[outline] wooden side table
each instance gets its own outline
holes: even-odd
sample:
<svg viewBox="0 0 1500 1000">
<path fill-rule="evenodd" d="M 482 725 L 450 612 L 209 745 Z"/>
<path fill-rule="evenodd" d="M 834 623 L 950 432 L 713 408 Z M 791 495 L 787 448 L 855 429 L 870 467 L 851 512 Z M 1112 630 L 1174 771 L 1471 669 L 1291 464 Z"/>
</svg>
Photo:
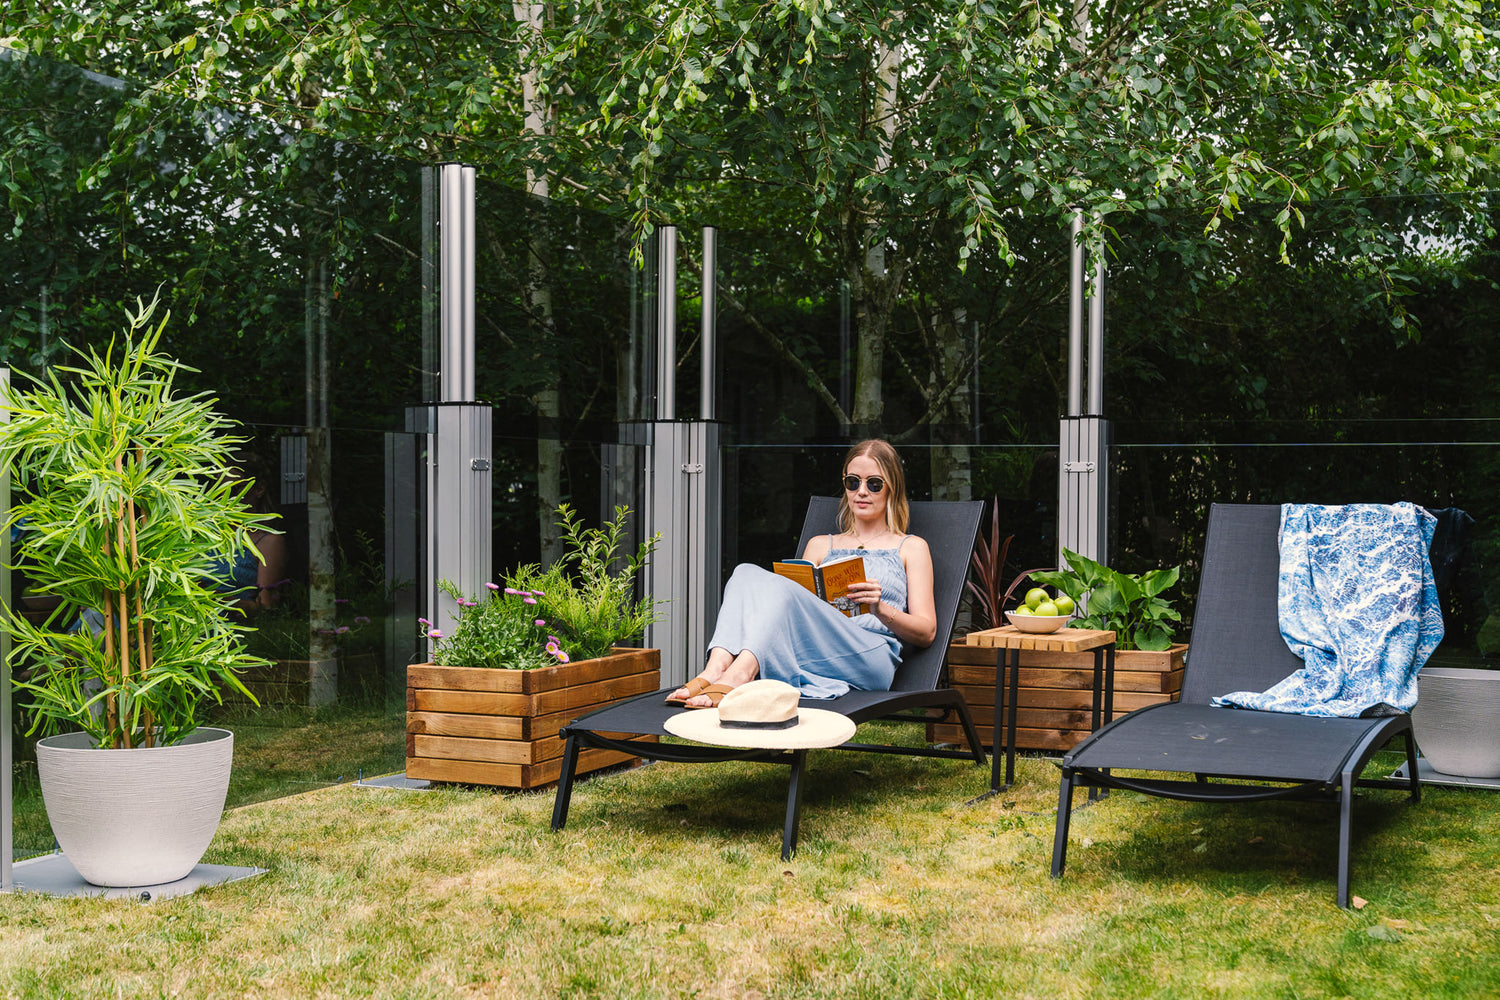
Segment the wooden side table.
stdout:
<svg viewBox="0 0 1500 1000">
<path fill-rule="evenodd" d="M 993 734 L 992 776 L 989 794 L 995 794 L 1013 786 L 1020 662 L 1023 650 L 1046 650 L 1066 652 L 1093 652 L 1094 664 L 1092 711 L 1092 730 L 1100 729 L 1101 721 L 1112 717 L 1116 636 L 1115 631 L 1065 628 L 1053 633 L 1040 634 L 1023 632 L 1012 625 L 970 633 L 965 640 L 967 645 L 996 648 L 996 662 Z M 1000 736 L 1005 718 L 1005 767 L 1003 785 L 1001 781 Z M 1007 651 L 1009 655 L 1009 693 L 1003 691 Z"/>
</svg>

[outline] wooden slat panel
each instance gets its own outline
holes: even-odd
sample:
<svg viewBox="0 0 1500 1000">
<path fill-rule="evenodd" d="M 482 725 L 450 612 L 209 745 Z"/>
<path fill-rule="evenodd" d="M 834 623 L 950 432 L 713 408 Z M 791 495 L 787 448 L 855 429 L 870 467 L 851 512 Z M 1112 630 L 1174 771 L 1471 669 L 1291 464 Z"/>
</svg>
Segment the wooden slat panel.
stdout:
<svg viewBox="0 0 1500 1000">
<path fill-rule="evenodd" d="M 560 775 L 561 757 L 535 764 L 513 764 L 460 761 L 416 757 L 407 759 L 407 777 L 443 782 L 488 785 L 511 788 L 530 789 L 555 783 Z M 592 748 L 581 751 L 576 773 L 582 774 L 634 759 L 633 755 L 616 751 Z"/>
<path fill-rule="evenodd" d="M 1092 691 L 1060 689 L 1024 688 L 1018 690 L 1018 705 L 1023 708 L 1040 708 L 1062 710 L 1092 710 Z M 1174 700 L 1171 693 L 1130 692 L 1117 690 L 1113 698 L 1115 710 L 1131 711 L 1148 705 Z M 990 713 L 995 703 L 993 687 L 958 687 L 972 713 Z"/>
<path fill-rule="evenodd" d="M 1022 689 L 1055 689 L 1092 691 L 1094 676 L 1092 668 L 1085 670 L 1072 670 L 1029 668 L 1022 666 L 1019 676 L 1019 684 Z M 1129 671 L 1116 668 L 1114 676 L 1114 690 L 1153 693 L 1170 693 L 1181 689 L 1182 672 L 1166 673 Z M 949 685 L 963 689 L 993 687 L 994 679 L 994 667 L 977 667 L 949 666 Z M 1008 670 L 1005 675 L 1005 683 L 1009 682 Z"/>
<path fill-rule="evenodd" d="M 407 687 L 418 688 L 522 694 L 534 694 L 660 669 L 660 650 L 624 650 L 614 655 L 532 670 L 506 670 L 437 666 L 430 664 L 415 664 L 407 667 Z"/>
<path fill-rule="evenodd" d="M 579 713 L 587 707 L 656 690 L 659 685 L 659 671 L 650 671 L 526 695 L 480 691 L 441 690 L 408 687 L 408 711 L 471 714 L 488 714 L 518 716 L 535 716 L 569 712 Z"/>
<path fill-rule="evenodd" d="M 986 647 L 1006 646 L 1030 650 L 1044 650 L 1066 652 L 1086 651 L 1114 641 L 1115 635 L 1113 631 L 1067 628 L 1062 629 L 1057 632 L 1041 634 L 1023 632 L 1010 624 L 1000 628 L 971 632 L 964 638 L 967 645 Z"/>
<path fill-rule="evenodd" d="M 534 739 L 556 735 L 562 726 L 595 709 L 604 707 L 608 702 L 601 703 L 540 716 L 502 716 L 429 712 L 408 712 L 407 717 L 407 732 L 411 734 L 433 735 L 493 739 Z"/>
</svg>

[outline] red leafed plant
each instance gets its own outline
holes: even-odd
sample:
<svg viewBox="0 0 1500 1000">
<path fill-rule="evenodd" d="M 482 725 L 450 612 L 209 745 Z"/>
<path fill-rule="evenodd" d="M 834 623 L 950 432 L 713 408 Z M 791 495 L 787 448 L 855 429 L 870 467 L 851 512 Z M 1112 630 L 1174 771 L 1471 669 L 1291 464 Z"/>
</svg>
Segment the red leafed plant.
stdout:
<svg viewBox="0 0 1500 1000">
<path fill-rule="evenodd" d="M 975 549 L 971 557 L 971 579 L 966 582 L 966 589 L 972 597 L 977 612 L 975 624 L 980 628 L 993 628 L 1006 624 L 1002 610 L 1005 595 L 1003 578 L 1005 562 L 1013 535 L 1001 536 L 998 497 L 991 500 L 991 516 L 988 534 L 982 531 L 976 541 Z"/>
</svg>

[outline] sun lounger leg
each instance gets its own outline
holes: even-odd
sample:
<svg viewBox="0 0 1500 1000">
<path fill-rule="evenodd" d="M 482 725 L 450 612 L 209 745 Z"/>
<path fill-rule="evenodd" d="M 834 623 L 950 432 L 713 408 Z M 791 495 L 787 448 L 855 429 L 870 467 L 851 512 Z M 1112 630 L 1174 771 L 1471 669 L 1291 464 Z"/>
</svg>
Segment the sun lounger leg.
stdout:
<svg viewBox="0 0 1500 1000">
<path fill-rule="evenodd" d="M 1337 905 L 1341 908 L 1348 908 L 1350 904 L 1349 871 L 1354 781 L 1353 772 L 1346 768 L 1342 775 L 1340 801 L 1340 820 L 1339 835 Z"/>
<path fill-rule="evenodd" d="M 577 736 L 570 734 L 567 739 L 555 799 L 551 828 L 553 832 L 561 830 L 566 824 L 578 754 Z"/>
<path fill-rule="evenodd" d="M 800 817 L 802 781 L 806 757 L 806 750 L 794 751 L 791 770 L 784 827 L 782 857 L 783 861 L 790 861 L 795 853 Z"/>
<path fill-rule="evenodd" d="M 1409 777 L 1411 794 L 1411 800 L 1415 802 L 1420 801 L 1421 792 L 1416 750 L 1416 743 L 1412 731 L 1407 731 L 1404 736 L 1407 764 L 1407 772 Z"/>
<path fill-rule="evenodd" d="M 1064 768 L 1062 772 L 1055 830 L 1053 859 L 1051 873 L 1053 878 L 1060 878 L 1064 871 L 1066 860 L 1067 841 L 1071 812 L 1071 804 L 1075 781 L 1073 770 Z"/>
<path fill-rule="evenodd" d="M 965 736 L 969 747 L 973 749 L 976 762 L 982 767 L 987 761 L 982 742 L 966 705 L 960 704 L 956 708 L 965 732 Z"/>
</svg>

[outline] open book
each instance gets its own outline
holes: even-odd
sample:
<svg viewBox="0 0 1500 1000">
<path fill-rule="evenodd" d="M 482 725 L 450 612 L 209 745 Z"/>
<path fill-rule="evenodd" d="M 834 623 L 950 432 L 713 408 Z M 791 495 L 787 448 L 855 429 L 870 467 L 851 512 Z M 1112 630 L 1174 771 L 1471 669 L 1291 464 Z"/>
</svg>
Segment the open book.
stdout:
<svg viewBox="0 0 1500 1000">
<path fill-rule="evenodd" d="M 805 559 L 790 559 L 773 563 L 772 568 L 776 574 L 791 579 L 831 604 L 847 616 L 873 611 L 869 604 L 857 603 L 845 596 L 849 585 L 866 580 L 863 557 L 859 555 L 848 555 L 816 565 Z"/>
</svg>

